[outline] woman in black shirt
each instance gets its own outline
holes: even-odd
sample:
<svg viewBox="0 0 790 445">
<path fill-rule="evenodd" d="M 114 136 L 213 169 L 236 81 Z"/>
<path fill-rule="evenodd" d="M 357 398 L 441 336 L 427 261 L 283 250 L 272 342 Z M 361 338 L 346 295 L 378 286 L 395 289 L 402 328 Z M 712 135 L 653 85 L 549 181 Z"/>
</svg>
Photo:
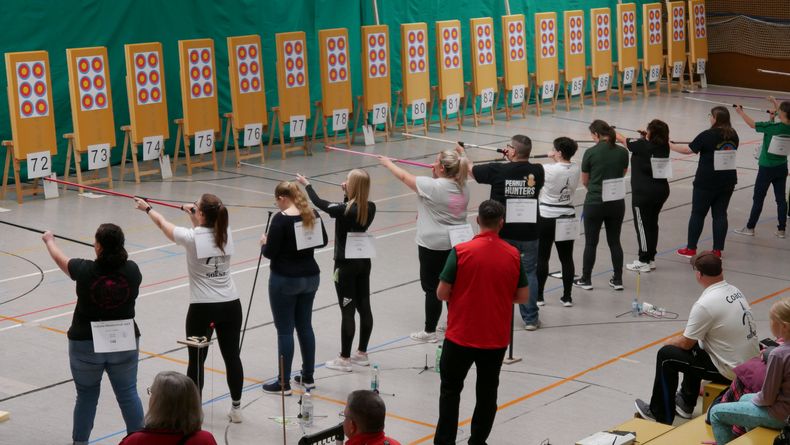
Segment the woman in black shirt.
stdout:
<svg viewBox="0 0 790 445">
<path fill-rule="evenodd" d="M 655 269 L 655 258 L 659 232 L 658 219 L 662 208 L 670 193 L 667 177 L 667 173 L 669 158 L 669 129 L 667 124 L 660 120 L 652 120 L 648 125 L 643 138 L 636 139 L 626 138 L 622 134 L 617 134 L 617 140 L 631 152 L 631 173 L 632 207 L 637 238 L 639 245 L 639 258 L 633 262 L 626 265 L 627 270 L 639 272 L 649 272 Z"/>
<path fill-rule="evenodd" d="M 350 232 L 361 243 L 366 243 L 369 239 L 364 235 L 360 238 L 357 234 L 364 234 L 374 219 L 376 208 L 375 203 L 368 201 L 370 185 L 370 177 L 365 170 L 355 169 L 348 172 L 347 181 L 341 184 L 345 197 L 344 202 L 334 203 L 321 199 L 304 176 L 298 174 L 297 179 L 305 188 L 312 203 L 335 219 L 334 282 L 342 315 L 341 332 L 341 355 L 336 359 L 326 362 L 326 368 L 348 372 L 352 371 L 352 364 L 368 366 L 367 348 L 373 325 L 373 318 L 370 303 L 370 280 L 371 262 L 369 254 L 351 251 L 352 246 L 347 241 Z M 360 314 L 360 337 L 357 351 L 351 356 L 351 348 L 355 333 L 355 311 Z M 309 382 L 302 382 L 306 387 Z"/>
</svg>

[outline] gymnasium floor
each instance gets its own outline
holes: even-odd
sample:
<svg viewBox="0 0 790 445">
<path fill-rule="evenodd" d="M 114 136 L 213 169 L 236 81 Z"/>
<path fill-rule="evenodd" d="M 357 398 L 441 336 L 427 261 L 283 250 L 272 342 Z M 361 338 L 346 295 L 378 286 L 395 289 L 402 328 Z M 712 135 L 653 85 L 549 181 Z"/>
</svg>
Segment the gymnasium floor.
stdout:
<svg viewBox="0 0 790 445">
<path fill-rule="evenodd" d="M 629 310 L 637 285 L 637 274 L 624 271 L 625 292 L 615 292 L 606 284 L 611 272 L 608 249 L 602 234 L 593 280 L 594 291 L 574 290 L 574 308 L 560 306 L 559 280 L 549 278 L 541 330 L 527 333 L 517 321 L 514 355 L 523 361 L 503 367 L 499 389 L 500 408 L 489 444 L 566 444 L 632 418 L 634 398 L 649 398 L 657 349 L 663 339 L 682 330 L 690 307 L 700 293 L 687 261 L 673 252 L 685 244 L 696 156 L 673 155 L 672 193 L 662 213 L 657 270 L 641 277 L 641 299 L 679 313 L 677 321 L 615 316 Z M 430 443 L 438 413 L 439 375 L 422 369 L 433 364 L 436 345 L 410 341 L 408 334 L 423 327 L 423 297 L 418 278 L 414 194 L 378 165 L 375 159 L 323 151 L 318 143 L 311 158 L 292 153 L 286 161 L 267 159 L 267 167 L 310 175 L 326 181 L 341 182 L 350 168 L 367 167 L 373 179 L 372 196 L 380 209 L 371 229 L 376 236 L 378 256 L 373 260 L 372 299 L 375 322 L 370 351 L 372 361 L 381 367 L 381 386 L 388 409 L 386 432 L 405 444 Z M 0 444 L 70 444 L 71 416 L 75 393 L 68 366 L 66 336 L 75 299 L 74 285 L 53 265 L 38 234 L 3 225 L 0 261 L 0 410 L 11 412 L 11 420 L 0 424 Z M 22 207 L 10 200 L 0 202 L 1 219 L 89 242 L 98 224 L 109 221 L 123 226 L 131 258 L 140 265 L 144 279 L 135 317 L 142 332 L 138 389 L 147 407 L 146 388 L 161 370 L 185 371 L 186 350 L 175 342 L 182 337 L 189 289 L 183 250 L 169 242 L 129 199 L 110 197 L 92 199 L 63 191 L 57 200 L 28 199 Z M 263 260 L 242 355 L 245 369 L 244 423 L 228 425 L 225 416 L 230 406 L 220 353 L 214 346 L 207 362 L 204 429 L 212 431 L 220 444 L 282 443 L 282 428 L 271 417 L 281 416 L 280 397 L 261 393 L 260 383 L 277 375 L 276 338 L 266 292 L 269 263 Z M 469 118 L 462 132 L 450 130 L 443 137 L 435 126 L 431 130 L 434 137 L 502 146 L 517 132 L 531 136 L 535 154 L 546 153 L 553 138 L 562 135 L 588 140 L 587 124 L 596 117 L 623 128 L 642 129 L 652 117 L 668 121 L 673 141 L 688 141 L 708 126 L 709 104 L 683 99 L 690 95 L 676 92 L 594 107 L 588 102 L 584 110 L 560 111 L 506 122 L 502 113 L 495 124 L 474 128 Z M 762 139 L 732 114 L 742 142 L 738 155 L 739 181 L 729 209 L 730 229 L 725 250 L 725 277 L 750 298 L 761 338 L 769 335 L 767 308 L 778 298 L 790 295 L 790 240 L 775 239 L 775 205 L 769 196 L 755 238 L 738 236 L 731 231 L 746 224 L 757 166 L 752 152 Z M 288 176 L 245 166 L 237 171 L 230 162 L 222 171 L 199 170 L 189 179 L 182 168 L 173 181 L 115 182 L 116 189 L 130 194 L 191 202 L 205 192 L 218 194 L 230 208 L 235 247 L 233 274 L 246 311 L 267 211 L 259 206 L 272 206 L 274 185 Z M 339 350 L 339 313 L 331 280 L 332 245 L 315 253 L 323 278 L 314 305 L 313 325 L 317 336 L 317 364 L 335 357 Z M 336 424 L 349 391 L 369 387 L 369 370 L 355 366 L 353 374 L 321 369 L 316 370 L 315 413 L 313 432 Z M 124 425 L 106 377 L 91 441 L 103 444 L 118 443 L 123 436 Z M 435 153 L 453 145 L 406 139 L 397 131 L 392 141 L 364 149 L 368 152 L 431 162 Z M 467 437 L 474 401 L 473 370 L 462 398 L 459 440 Z M 634 259 L 638 248 L 629 210 L 621 233 L 627 263 Z M 765 100 L 697 94 L 693 97 L 765 107 Z M 94 257 L 93 249 L 61 240 L 59 244 L 70 257 Z M 488 197 L 489 187 L 471 184 L 470 222 L 479 202 Z M 763 97 L 769 92 L 710 86 L 707 92 Z M 340 187 L 312 182 L 323 198 L 341 200 Z M 303 432 L 298 424 L 287 426 L 287 443 L 296 443 Z M 299 396 L 286 397 L 286 416 L 297 415 Z M 179 224 L 189 223 L 177 210 L 163 208 L 162 214 Z M 496 159 L 495 153 L 470 149 L 469 156 L 476 160 Z M 710 248 L 710 223 L 708 219 L 699 248 Z M 583 237 L 575 245 L 576 266 L 580 269 Z M 584 190 L 577 192 L 576 204 L 583 203 Z M 409 167 L 416 174 L 430 174 L 422 168 Z M 293 367 L 298 371 L 301 361 L 297 352 Z M 551 269 L 559 269 L 555 251 Z M 330 234 L 334 222 L 324 219 Z"/>
</svg>

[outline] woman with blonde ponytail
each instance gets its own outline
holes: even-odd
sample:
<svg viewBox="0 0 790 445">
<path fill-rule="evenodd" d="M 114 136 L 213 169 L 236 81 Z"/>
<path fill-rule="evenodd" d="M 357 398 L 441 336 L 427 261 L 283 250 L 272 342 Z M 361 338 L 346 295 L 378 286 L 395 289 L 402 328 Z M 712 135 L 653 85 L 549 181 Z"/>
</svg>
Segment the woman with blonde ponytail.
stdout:
<svg viewBox="0 0 790 445">
<path fill-rule="evenodd" d="M 370 177 L 366 171 L 361 169 L 353 169 L 348 173 L 346 181 L 340 184 L 345 196 L 343 202 L 331 202 L 321 199 L 311 185 L 307 178 L 297 174 L 297 179 L 305 188 L 312 203 L 335 219 L 334 282 L 342 317 L 341 328 L 341 349 L 339 357 L 326 363 L 327 368 L 351 373 L 353 364 L 361 366 L 368 366 L 367 347 L 372 332 L 373 320 L 370 302 L 370 282 L 371 258 L 362 258 L 355 254 L 353 259 L 347 257 L 347 240 L 350 233 L 365 233 L 370 226 L 375 216 L 376 208 L 375 203 L 368 201 L 370 185 Z M 351 349 L 355 334 L 355 315 L 357 311 L 360 317 L 360 335 L 357 351 L 351 354 Z M 314 384 L 312 380 L 304 378 L 301 383 L 306 386 Z"/>
<path fill-rule="evenodd" d="M 231 422 L 242 423 L 241 396 L 244 376 L 239 347 L 242 322 L 242 310 L 237 291 L 230 272 L 231 257 L 233 253 L 233 244 L 230 235 L 227 209 L 218 197 L 212 194 L 203 194 L 197 203 L 184 205 L 180 208 L 190 217 L 192 228 L 175 226 L 143 200 L 135 197 L 137 209 L 146 212 L 151 220 L 160 228 L 167 238 L 186 249 L 187 266 L 189 275 L 190 303 L 186 319 L 186 337 L 204 337 L 211 339 L 213 331 L 217 330 L 217 339 L 227 372 L 226 376 L 232 400 L 232 407 L 228 415 Z M 202 391 L 204 377 L 204 365 L 209 348 L 198 349 L 189 347 L 188 352 L 189 358 L 187 374 Z"/>
<path fill-rule="evenodd" d="M 268 233 L 261 236 L 262 254 L 270 260 L 269 298 L 278 340 L 278 357 L 283 356 L 282 376 L 275 381 L 263 385 L 263 390 L 268 393 L 291 395 L 290 377 L 294 351 L 294 328 L 297 332 L 302 358 L 301 375 L 296 378 L 297 382 L 313 382 L 315 359 L 315 339 L 311 321 L 313 303 L 320 280 L 320 270 L 314 258 L 314 248 L 327 246 L 328 240 L 327 234 L 318 213 L 309 206 L 306 196 L 296 183 L 284 181 L 277 185 L 274 192 L 277 207 L 281 210 L 272 217 Z M 323 237 L 311 243 L 310 234 L 319 234 Z"/>
<path fill-rule="evenodd" d="M 413 340 L 424 342 L 438 342 L 436 331 L 442 310 L 442 303 L 437 297 L 436 292 L 439 282 L 439 276 L 452 249 L 449 232 L 450 227 L 467 224 L 467 209 L 470 197 L 469 189 L 466 181 L 469 169 L 469 160 L 459 151 L 445 150 L 438 154 L 433 165 L 433 177 L 416 176 L 396 165 L 388 157 L 380 157 L 380 161 L 391 173 L 408 187 L 417 193 L 417 221 L 416 240 L 418 247 L 421 286 L 425 294 L 425 320 L 424 329 L 409 335 Z"/>
</svg>

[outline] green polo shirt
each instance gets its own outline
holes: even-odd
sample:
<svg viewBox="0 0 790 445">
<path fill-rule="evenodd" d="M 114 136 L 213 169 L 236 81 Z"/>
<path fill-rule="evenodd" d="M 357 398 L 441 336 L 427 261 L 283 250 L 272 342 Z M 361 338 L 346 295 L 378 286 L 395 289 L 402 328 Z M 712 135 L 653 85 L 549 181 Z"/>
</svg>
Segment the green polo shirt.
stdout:
<svg viewBox="0 0 790 445">
<path fill-rule="evenodd" d="M 602 184 L 604 180 L 619 178 L 624 177 L 624 171 L 628 168 L 629 162 L 628 151 L 623 147 L 619 145 L 611 145 L 606 142 L 600 142 L 595 145 L 584 152 L 581 167 L 581 172 L 589 174 L 589 179 L 585 204 L 598 204 L 602 203 Z"/>
<path fill-rule="evenodd" d="M 776 135 L 783 135 L 790 136 L 790 125 L 779 122 L 755 122 L 755 130 L 759 133 L 763 133 L 763 142 L 758 161 L 758 165 L 762 167 L 771 167 L 780 166 L 787 163 L 787 157 L 773 154 L 768 152 L 771 140 Z"/>
</svg>

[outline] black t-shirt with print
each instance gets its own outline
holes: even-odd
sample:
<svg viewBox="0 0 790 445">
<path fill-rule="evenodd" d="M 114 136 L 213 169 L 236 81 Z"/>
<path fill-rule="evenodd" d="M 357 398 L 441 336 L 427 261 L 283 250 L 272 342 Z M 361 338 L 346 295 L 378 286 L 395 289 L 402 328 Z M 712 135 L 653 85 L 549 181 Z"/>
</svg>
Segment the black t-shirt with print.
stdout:
<svg viewBox="0 0 790 445">
<path fill-rule="evenodd" d="M 668 190 L 668 180 L 663 178 L 653 178 L 651 158 L 669 158 L 669 154 L 670 150 L 668 145 L 663 147 L 643 138 L 639 139 L 627 139 L 626 144 L 627 149 L 632 153 L 631 160 L 631 186 L 633 195 L 642 194 L 650 194 Z"/>
<path fill-rule="evenodd" d="M 525 198 L 537 200 L 545 178 L 544 170 L 542 165 L 528 162 L 506 162 L 502 163 L 491 163 L 473 166 L 473 175 L 478 184 L 491 184 L 490 199 L 495 200 L 507 206 L 506 200 L 510 198 Z M 530 241 L 538 239 L 537 223 L 505 223 L 500 233 L 500 238 L 518 241 Z"/>
<path fill-rule="evenodd" d="M 733 187 L 737 182 L 737 175 L 736 170 L 729 170 L 715 171 L 714 166 L 714 152 L 721 150 L 737 150 L 739 144 L 739 140 L 737 134 L 730 140 L 726 140 L 719 129 L 712 128 L 702 132 L 689 144 L 689 148 L 695 153 L 700 154 L 693 186 L 705 189 L 717 189 L 725 187 Z"/>
<path fill-rule="evenodd" d="M 68 264 L 69 275 L 76 283 L 77 303 L 67 337 L 71 340 L 93 340 L 90 322 L 133 319 L 135 315 L 135 301 L 138 296 L 142 277 L 138 266 L 132 261 L 126 261 L 124 265 L 114 270 L 106 270 L 98 266 L 95 261 L 83 259 L 71 259 Z M 135 334 L 137 338 L 141 335 L 135 322 Z"/>
</svg>

